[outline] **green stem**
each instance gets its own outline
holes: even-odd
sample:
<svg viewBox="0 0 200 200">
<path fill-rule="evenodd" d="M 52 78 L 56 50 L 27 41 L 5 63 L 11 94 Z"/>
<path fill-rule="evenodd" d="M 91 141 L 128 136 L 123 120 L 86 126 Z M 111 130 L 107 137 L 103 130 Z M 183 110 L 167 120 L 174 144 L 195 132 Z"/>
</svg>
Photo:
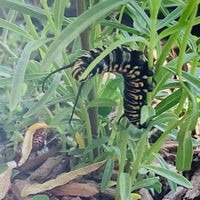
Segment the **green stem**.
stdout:
<svg viewBox="0 0 200 200">
<path fill-rule="evenodd" d="M 97 119 L 98 111 L 96 107 L 95 108 L 91 108 L 87 111 L 83 105 L 81 109 L 83 112 L 83 119 L 85 120 L 87 133 L 88 144 L 91 144 L 92 142 L 92 136 L 97 137 L 98 122 Z M 91 49 L 90 48 L 89 41 L 89 29 L 86 29 L 80 36 L 82 49 L 87 50 Z M 87 7 L 85 7 L 85 0 L 78 0 L 77 3 L 77 11 L 78 16 L 82 14 L 90 5 L 87 5 Z M 96 90 L 93 88 L 90 92 L 88 96 L 89 101 L 92 101 L 96 96 Z M 91 151 L 90 156 L 91 161 L 93 159 L 93 155 Z M 94 149 L 94 154 L 97 155 L 97 151 L 95 150 Z M 94 82 L 95 84 L 95 81 Z"/>
<path fill-rule="evenodd" d="M 36 30 L 33 24 L 32 25 L 32 21 L 29 15 L 25 14 L 23 14 L 25 22 L 26 22 L 27 28 L 29 32 L 33 37 L 33 39 L 37 40 L 40 39 L 40 38 L 37 32 L 36 31 Z M 19 1 L 24 3 L 24 0 L 19 0 Z"/>
<path fill-rule="evenodd" d="M 182 40 L 182 42 L 180 46 L 180 50 L 177 64 L 177 68 L 176 72 L 179 77 L 179 79 L 180 83 L 184 90 L 184 94 L 181 98 L 181 100 L 175 112 L 177 115 L 179 114 L 182 108 L 187 97 L 188 95 L 193 101 L 193 97 L 191 93 L 188 89 L 184 82 L 183 83 L 182 77 L 182 73 L 183 59 L 185 54 L 186 46 L 187 48 L 188 39 L 190 35 L 195 19 L 198 6 L 198 4 L 193 4 L 193 7 L 191 8 L 193 12 L 192 13 L 189 20 L 188 19 L 188 24 L 187 24 L 184 36 Z M 194 74 L 194 70 L 193 68 L 193 72 Z"/>
<path fill-rule="evenodd" d="M 121 23 L 124 11 L 126 7 L 126 5 L 123 5 L 120 11 L 120 13 L 119 17 L 118 22 Z M 116 30 L 116 35 L 120 34 L 119 33 L 119 29 Z"/>
<path fill-rule="evenodd" d="M 137 173 L 140 168 L 142 162 L 143 156 L 144 153 L 147 145 L 148 132 L 146 131 L 144 132 L 143 132 L 141 137 L 139 141 L 138 140 L 137 149 L 136 147 L 137 151 L 135 161 L 133 161 L 132 166 L 131 177 L 132 185 L 133 185 L 136 179 L 136 177 Z"/>
<path fill-rule="evenodd" d="M 10 9 L 6 17 L 6 19 L 8 22 L 12 22 L 15 16 L 16 12 L 16 11 Z M 7 29 L 3 29 L 2 34 L 2 38 L 1 36 L 2 40 L 2 43 L 6 44 L 8 34 L 8 30 Z"/>
<path fill-rule="evenodd" d="M 18 55 L 14 54 L 14 52 L 12 52 L 8 46 L 4 43 L 3 44 L 0 40 L 0 47 L 3 51 L 4 52 L 9 56 L 12 57 L 17 58 L 17 56 Z"/>
<path fill-rule="evenodd" d="M 41 3 L 44 9 L 48 20 L 55 35 L 55 36 L 58 35 L 58 31 L 55 24 L 54 23 L 54 22 L 49 11 L 48 5 L 47 4 L 47 0 L 40 0 Z"/>
<path fill-rule="evenodd" d="M 148 55 L 148 65 L 149 69 L 152 69 L 153 67 L 153 52 L 156 45 L 156 38 L 155 38 L 157 34 L 156 31 L 157 17 L 160 5 L 160 1 L 157 1 L 156 5 L 154 1 L 155 0 L 151 0 L 150 3 L 150 12 L 151 26 L 150 35 L 150 39 L 148 47 L 149 52 Z M 150 105 L 152 100 L 152 93 L 149 92 L 147 95 L 147 104 Z M 149 77 L 148 80 L 148 84 L 151 85 L 153 80 L 152 77 Z"/>
<path fill-rule="evenodd" d="M 198 56 L 194 58 L 191 68 L 190 73 L 191 75 L 195 75 L 196 69 L 198 64 L 199 56 Z"/>
<path fill-rule="evenodd" d="M 185 101 L 187 97 L 187 92 L 186 94 L 185 90 L 183 90 L 181 98 L 179 103 L 177 107 L 174 111 L 174 112 L 178 117 L 180 113 L 181 112 L 184 105 Z"/>
<path fill-rule="evenodd" d="M 119 169 L 117 182 L 116 191 L 116 198 L 114 199 L 118 200 L 122 199 L 120 197 L 120 190 L 119 179 L 119 175 L 124 172 L 125 165 L 126 161 L 126 157 L 127 145 L 128 132 L 126 131 L 120 131 L 120 149 L 121 155 L 119 163 Z"/>
<path fill-rule="evenodd" d="M 151 147 L 146 153 L 145 151 L 145 155 L 148 156 L 148 161 L 147 159 L 146 164 L 150 164 L 154 158 L 152 154 L 153 153 L 158 153 L 161 148 L 162 144 L 165 142 L 166 138 L 170 132 L 180 124 L 180 121 L 176 121 L 178 122 L 174 122 L 173 124 L 169 124 L 168 127 L 167 127 L 165 132 L 163 133 L 162 134 L 159 138 Z"/>
<path fill-rule="evenodd" d="M 157 66 L 162 66 L 164 62 L 166 59 L 167 55 L 168 55 L 171 48 L 173 44 L 174 44 L 178 37 L 180 33 L 179 31 L 171 35 L 166 44 L 159 58 L 158 57 Z M 186 6 L 178 22 L 178 24 L 180 24 L 187 20 L 187 19 L 191 12 L 191 8 L 193 8 L 193 5 L 196 4 L 195 0 L 190 0 Z"/>
</svg>

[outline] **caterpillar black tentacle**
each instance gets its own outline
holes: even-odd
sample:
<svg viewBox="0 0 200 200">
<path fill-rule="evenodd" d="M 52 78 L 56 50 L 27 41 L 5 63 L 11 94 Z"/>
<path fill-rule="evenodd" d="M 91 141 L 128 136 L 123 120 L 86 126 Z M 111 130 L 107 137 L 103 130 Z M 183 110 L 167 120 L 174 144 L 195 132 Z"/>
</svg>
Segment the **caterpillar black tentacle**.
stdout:
<svg viewBox="0 0 200 200">
<path fill-rule="evenodd" d="M 81 83 L 81 84 L 78 91 L 75 101 L 72 111 L 69 121 L 69 125 L 71 123 L 73 116 L 73 115 L 75 111 L 76 106 L 78 102 L 78 101 L 82 88 L 84 84 L 85 83 Z"/>
<path fill-rule="evenodd" d="M 48 78 L 54 74 L 65 69 L 70 68 L 74 65 L 71 64 L 70 65 L 64 66 L 61 68 L 57 69 L 46 76 L 42 83 L 42 91 L 45 92 L 45 84 Z"/>
<path fill-rule="evenodd" d="M 120 119 L 125 116 L 127 117 L 130 122 L 134 125 L 139 128 L 145 127 L 145 125 L 140 124 L 140 120 L 141 110 L 142 106 L 147 104 L 146 99 L 147 92 L 152 91 L 152 85 L 149 85 L 147 79 L 153 76 L 153 71 L 148 68 L 148 64 L 145 60 L 144 54 L 140 51 L 132 50 L 125 46 L 121 46 L 123 47 L 118 47 L 112 51 L 99 62 L 95 67 L 87 76 L 84 80 L 80 80 L 80 78 L 83 73 L 93 60 L 101 54 L 105 47 L 94 49 L 85 53 L 85 54 L 79 57 L 71 66 L 73 66 L 72 76 L 77 80 L 83 83 L 91 77 L 95 76 L 96 74 L 100 74 L 104 72 L 116 72 L 123 75 L 125 87 L 124 90 L 124 115 Z M 45 79 L 45 82 L 48 77 L 56 72 L 69 67 L 70 66 L 66 66 L 53 72 Z M 155 83 L 154 78 L 152 83 Z"/>
</svg>

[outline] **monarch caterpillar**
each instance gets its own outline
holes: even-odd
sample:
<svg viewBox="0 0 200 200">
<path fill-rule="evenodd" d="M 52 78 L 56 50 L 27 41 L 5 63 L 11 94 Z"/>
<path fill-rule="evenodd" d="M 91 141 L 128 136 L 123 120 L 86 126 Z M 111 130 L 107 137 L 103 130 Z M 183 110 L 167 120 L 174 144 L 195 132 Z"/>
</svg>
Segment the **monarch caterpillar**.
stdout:
<svg viewBox="0 0 200 200">
<path fill-rule="evenodd" d="M 101 54 L 101 53 L 105 48 L 104 45 L 102 48 L 98 48 L 91 50 L 87 52 L 81 56 L 71 65 L 65 66 L 50 73 L 45 79 L 43 83 L 43 87 L 44 89 L 44 84 L 48 78 L 50 76 L 56 72 L 60 71 L 67 68 L 73 67 L 72 76 L 74 78 L 82 83 L 79 89 L 79 94 L 84 82 L 88 80 L 91 77 L 95 76 L 96 74 L 100 74 L 104 72 L 116 72 L 122 75 L 124 79 L 124 114 L 120 117 L 127 117 L 130 122 L 138 128 L 144 128 L 145 125 L 140 124 L 140 114 L 142 106 L 147 104 L 146 99 L 146 95 L 148 91 L 152 91 L 153 87 L 149 85 L 147 81 L 148 77 L 153 77 L 153 71 L 148 68 L 148 63 L 144 59 L 144 54 L 140 51 L 132 50 L 125 46 L 118 47 L 112 51 L 100 61 L 86 77 L 85 79 L 80 80 L 80 78 L 83 73 L 93 60 Z M 75 106 L 78 100 L 77 97 L 75 104 Z M 73 108 L 72 114 L 73 115 L 74 110 Z M 72 115 L 70 120 L 71 122 Z M 153 83 L 155 82 L 153 79 Z"/>
</svg>

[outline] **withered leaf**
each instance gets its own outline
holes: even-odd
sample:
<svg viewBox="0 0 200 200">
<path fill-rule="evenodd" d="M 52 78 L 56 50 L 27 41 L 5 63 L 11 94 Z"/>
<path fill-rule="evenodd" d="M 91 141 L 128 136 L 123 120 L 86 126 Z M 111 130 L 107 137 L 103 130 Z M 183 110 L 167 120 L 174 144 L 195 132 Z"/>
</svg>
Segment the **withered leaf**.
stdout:
<svg viewBox="0 0 200 200">
<path fill-rule="evenodd" d="M 20 161 L 18 162 L 18 166 L 20 166 L 25 163 L 28 158 L 29 155 L 32 149 L 32 142 L 34 133 L 39 129 L 45 129 L 49 127 L 47 124 L 43 123 L 37 123 L 29 127 L 27 131 L 26 132 L 22 146 L 22 155 Z"/>
<path fill-rule="evenodd" d="M 77 177 L 85 175 L 90 173 L 96 170 L 100 167 L 105 163 L 105 161 L 101 161 L 87 166 L 85 167 L 74 170 L 67 173 L 64 173 L 56 177 L 56 179 L 53 179 L 48 181 L 41 184 L 36 184 L 30 185 L 25 187 L 22 192 L 21 195 L 23 197 L 27 196 L 31 194 L 35 194 L 40 193 L 45 191 L 50 190 L 58 186 L 64 185 L 65 184 L 72 180 L 77 178 Z"/>
<path fill-rule="evenodd" d="M 100 192 L 99 191 L 97 185 L 92 184 L 88 183 L 70 183 L 60 186 L 57 187 L 53 189 L 53 193 L 59 196 L 72 196 L 87 197 L 91 197 L 95 195 Z"/>
<path fill-rule="evenodd" d="M 12 173 L 13 168 L 17 166 L 15 165 L 17 165 L 15 161 L 12 161 L 7 163 L 8 167 L 7 170 L 0 174 L 0 199 L 3 199 L 7 193 L 9 189 L 11 182 L 10 180 Z"/>
</svg>

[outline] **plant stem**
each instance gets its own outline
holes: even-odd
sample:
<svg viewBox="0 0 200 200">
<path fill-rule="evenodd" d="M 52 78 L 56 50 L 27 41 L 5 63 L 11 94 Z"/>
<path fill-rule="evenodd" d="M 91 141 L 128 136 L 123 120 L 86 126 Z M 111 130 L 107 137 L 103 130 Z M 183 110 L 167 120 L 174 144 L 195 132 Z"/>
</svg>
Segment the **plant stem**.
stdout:
<svg viewBox="0 0 200 200">
<path fill-rule="evenodd" d="M 153 52 L 156 45 L 155 40 L 156 42 L 156 34 L 157 36 L 156 29 L 157 17 L 160 6 L 160 0 L 156 2 L 156 4 L 155 5 L 155 0 L 151 0 L 150 3 L 150 12 L 151 26 L 150 35 L 150 39 L 148 47 L 149 51 L 148 56 L 148 65 L 149 69 L 152 69 L 153 67 Z M 152 100 L 152 93 L 149 92 L 147 95 L 147 104 L 150 105 Z M 148 84 L 151 85 L 152 85 L 152 81 L 153 81 L 152 77 L 149 77 L 148 80 Z"/>
<path fill-rule="evenodd" d="M 9 9 L 9 11 L 6 17 L 6 19 L 8 22 L 12 22 L 15 16 L 16 12 L 16 11 Z M 8 34 L 8 30 L 7 29 L 3 29 L 1 39 L 2 37 L 2 43 L 6 44 Z"/>
<path fill-rule="evenodd" d="M 140 168 L 143 157 L 144 152 L 147 145 L 148 132 L 146 131 L 145 130 L 142 134 L 142 135 L 137 145 L 136 151 L 137 150 L 135 161 L 133 161 L 132 165 L 131 178 L 132 184 L 130 185 L 133 185 L 135 181 L 137 173 Z"/>
<path fill-rule="evenodd" d="M 123 15 L 126 5 L 123 5 L 120 11 L 119 20 L 118 18 L 118 23 L 121 23 Z M 116 35 L 120 34 L 119 33 L 119 29 L 116 30 Z"/>
<path fill-rule="evenodd" d="M 194 23 L 195 18 L 198 6 L 198 4 L 193 4 L 192 11 L 193 11 L 190 17 L 190 20 L 188 20 L 188 24 L 187 24 L 184 36 L 181 43 L 179 55 L 177 64 L 177 68 L 176 72 L 179 77 L 179 79 L 180 83 L 184 89 L 184 91 L 183 96 L 182 96 L 179 104 L 175 112 L 178 116 L 183 106 L 185 101 L 188 96 L 192 99 L 193 99 L 193 97 L 191 93 L 188 89 L 184 82 L 183 83 L 182 76 L 182 72 L 183 60 L 185 53 L 185 52 L 187 45 L 188 39 L 191 32 L 192 27 Z M 193 68 L 193 72 L 194 74 L 194 70 Z"/>
<path fill-rule="evenodd" d="M 29 15 L 25 14 L 23 14 L 25 22 L 26 22 L 29 33 L 34 37 L 32 38 L 36 40 L 40 39 L 40 38 L 37 32 L 36 31 L 36 30 L 33 24 L 32 25 L 32 21 Z M 24 0 L 19 0 L 19 1 L 24 3 Z"/>
<path fill-rule="evenodd" d="M 92 143 L 92 136 L 93 134 L 97 136 L 97 108 L 93 108 L 88 110 L 88 113 L 87 110 L 83 105 L 82 103 L 80 104 L 83 115 L 83 119 L 85 120 L 86 125 L 87 135 L 88 145 Z M 80 36 L 82 49 L 87 50 L 89 50 L 89 38 L 88 40 L 89 31 L 87 28 Z M 82 14 L 84 12 L 85 8 L 85 0 L 77 0 L 77 14 L 78 16 Z M 95 91 L 96 90 L 92 89 L 88 96 L 89 100 L 90 101 L 94 99 L 96 95 Z M 91 151 L 90 156 L 89 154 L 91 161 L 93 158 L 93 154 Z"/>
<path fill-rule="evenodd" d="M 147 152 L 145 152 L 146 157 L 148 154 L 148 161 L 147 159 L 146 164 L 150 164 L 154 158 L 152 154 L 153 153 L 158 153 L 161 148 L 162 144 L 165 142 L 166 138 L 170 132 L 180 124 L 180 121 L 176 121 L 178 122 L 174 122 L 173 124 L 168 124 L 168 126 L 165 131 L 159 138 L 151 147 L 150 150 L 149 148 Z"/>
<path fill-rule="evenodd" d="M 120 197 L 120 190 L 119 179 L 119 175 L 124 172 L 125 165 L 126 161 L 126 156 L 127 144 L 128 132 L 126 131 L 121 131 L 120 134 L 120 149 L 121 155 L 119 163 L 119 169 L 117 183 L 116 191 L 116 195 L 115 199 L 118 200 L 122 199 Z"/>
<path fill-rule="evenodd" d="M 55 37 L 58 33 L 58 31 L 55 25 L 50 13 L 49 10 L 47 3 L 47 0 L 40 0 L 41 3 L 44 9 L 48 20 L 55 35 Z"/>
<path fill-rule="evenodd" d="M 174 44 L 178 37 L 180 33 L 179 31 L 171 35 L 166 44 L 165 47 L 162 52 L 159 58 L 158 57 L 157 66 L 162 66 L 173 44 Z M 196 0 L 190 0 L 184 10 L 178 22 L 180 24 L 187 20 L 187 19 L 190 14 L 191 8 L 193 8 L 193 3 L 194 5 Z"/>
</svg>

